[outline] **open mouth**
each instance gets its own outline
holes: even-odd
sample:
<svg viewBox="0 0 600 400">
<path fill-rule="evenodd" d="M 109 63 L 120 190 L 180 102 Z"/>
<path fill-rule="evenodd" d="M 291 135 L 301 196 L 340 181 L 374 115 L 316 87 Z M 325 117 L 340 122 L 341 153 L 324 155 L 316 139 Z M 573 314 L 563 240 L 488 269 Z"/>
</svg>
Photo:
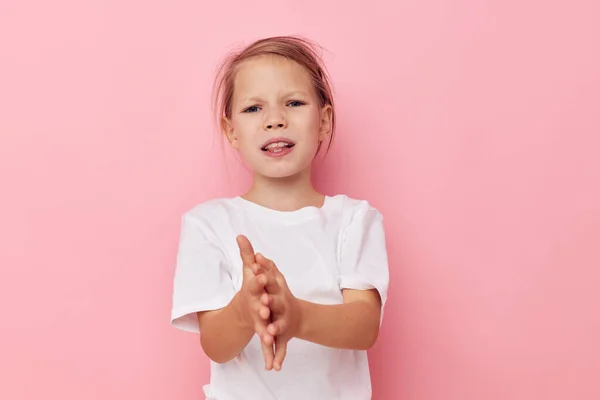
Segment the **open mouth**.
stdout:
<svg viewBox="0 0 600 400">
<path fill-rule="evenodd" d="M 262 151 L 274 153 L 278 153 L 287 149 L 294 147 L 295 145 L 294 143 L 283 141 L 279 141 L 275 142 L 272 142 L 265 146 L 261 148 Z"/>
</svg>

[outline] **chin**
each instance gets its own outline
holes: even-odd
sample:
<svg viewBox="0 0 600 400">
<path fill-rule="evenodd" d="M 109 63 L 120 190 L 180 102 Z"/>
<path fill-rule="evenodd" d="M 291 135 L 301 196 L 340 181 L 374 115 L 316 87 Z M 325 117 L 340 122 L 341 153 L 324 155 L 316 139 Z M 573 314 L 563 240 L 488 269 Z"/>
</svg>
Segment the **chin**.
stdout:
<svg viewBox="0 0 600 400">
<path fill-rule="evenodd" d="M 273 179 L 284 179 L 293 177 L 299 175 L 301 171 L 299 170 L 292 170 L 294 171 L 286 170 L 281 170 L 279 171 L 256 171 L 257 174 L 266 178 Z"/>
<path fill-rule="evenodd" d="M 295 157 L 290 154 L 284 159 L 272 159 L 266 160 L 254 157 L 248 158 L 246 163 L 254 173 L 256 175 L 270 179 L 286 179 L 303 174 L 310 169 L 312 162 L 312 158 L 305 154 L 296 154 Z M 294 158 L 287 158 L 291 156 Z"/>
<path fill-rule="evenodd" d="M 310 168 L 310 162 L 307 166 L 297 165 L 293 165 L 296 163 L 290 163 L 286 165 L 270 165 L 268 166 L 262 165 L 253 169 L 256 175 L 271 179 L 286 179 L 301 175 L 308 169 Z"/>
</svg>

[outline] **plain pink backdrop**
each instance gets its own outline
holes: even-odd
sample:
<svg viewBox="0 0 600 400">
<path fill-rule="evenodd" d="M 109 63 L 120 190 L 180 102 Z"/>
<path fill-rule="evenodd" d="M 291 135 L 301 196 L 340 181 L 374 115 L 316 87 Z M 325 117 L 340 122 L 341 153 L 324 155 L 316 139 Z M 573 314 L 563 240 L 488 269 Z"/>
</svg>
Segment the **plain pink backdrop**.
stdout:
<svg viewBox="0 0 600 400">
<path fill-rule="evenodd" d="M 248 185 L 248 176 L 229 151 L 223 152 L 211 123 L 209 98 L 214 66 L 228 49 L 267 35 L 300 34 L 321 42 L 335 83 L 340 127 L 335 147 L 316 173 L 317 186 L 329 194 L 342 193 L 368 199 L 385 214 L 392 279 L 389 304 L 380 340 L 371 353 L 375 399 L 446 400 L 566 399 L 589 400 L 600 398 L 600 5 L 594 0 L 550 1 L 321 1 L 67 1 L 3 0 L 0 6 L 0 399 L 40 399 L 201 399 L 201 385 L 208 380 L 208 364 L 195 335 L 179 332 L 169 325 L 172 278 L 181 213 L 211 196 L 237 195 Z"/>
</svg>

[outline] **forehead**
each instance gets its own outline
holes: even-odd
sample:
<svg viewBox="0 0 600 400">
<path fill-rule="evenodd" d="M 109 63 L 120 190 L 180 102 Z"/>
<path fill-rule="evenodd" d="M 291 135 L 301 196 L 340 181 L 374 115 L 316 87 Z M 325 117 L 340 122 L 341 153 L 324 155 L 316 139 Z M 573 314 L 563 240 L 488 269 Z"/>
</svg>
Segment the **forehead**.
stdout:
<svg viewBox="0 0 600 400">
<path fill-rule="evenodd" d="M 234 82 L 234 97 L 241 99 L 245 97 L 254 96 L 267 95 L 277 92 L 304 91 L 308 94 L 313 94 L 314 90 L 313 85 L 308 72 L 304 67 L 294 61 L 278 56 L 260 56 L 245 61 L 238 66 Z"/>
</svg>

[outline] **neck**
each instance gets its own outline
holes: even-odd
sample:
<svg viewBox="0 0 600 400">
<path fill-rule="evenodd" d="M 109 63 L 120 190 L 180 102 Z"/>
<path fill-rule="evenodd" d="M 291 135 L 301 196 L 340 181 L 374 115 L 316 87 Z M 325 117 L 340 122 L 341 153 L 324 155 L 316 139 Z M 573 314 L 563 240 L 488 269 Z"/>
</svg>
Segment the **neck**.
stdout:
<svg viewBox="0 0 600 400">
<path fill-rule="evenodd" d="M 271 178 L 255 174 L 252 185 L 248 192 L 241 197 L 247 200 L 266 207 L 280 211 L 294 211 L 309 206 L 322 207 L 324 200 L 324 195 L 316 191 L 312 184 L 310 167 L 308 169 L 293 176 L 282 178 Z"/>
</svg>

